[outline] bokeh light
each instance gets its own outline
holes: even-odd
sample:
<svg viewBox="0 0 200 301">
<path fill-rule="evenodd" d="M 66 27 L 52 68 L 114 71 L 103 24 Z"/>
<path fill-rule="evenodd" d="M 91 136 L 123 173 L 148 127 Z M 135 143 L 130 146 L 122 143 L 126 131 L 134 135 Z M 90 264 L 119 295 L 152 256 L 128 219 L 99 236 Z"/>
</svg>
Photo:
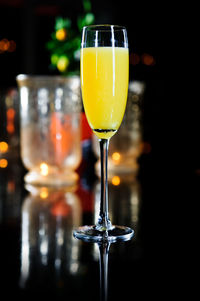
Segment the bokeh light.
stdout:
<svg viewBox="0 0 200 301">
<path fill-rule="evenodd" d="M 112 183 L 114 186 L 118 186 L 119 185 L 121 181 L 119 176 L 114 176 L 112 179 Z"/>
<path fill-rule="evenodd" d="M 1 141 L 0 144 L 0 153 L 6 153 L 8 150 L 8 143 L 4 141 Z"/>
<path fill-rule="evenodd" d="M 0 40 L 0 53 L 9 52 L 14 52 L 16 49 L 16 45 L 15 41 L 12 40 L 8 41 L 10 40 L 3 38 L 5 39 Z"/>
<path fill-rule="evenodd" d="M 119 162 L 121 157 L 120 153 L 116 152 L 115 151 L 112 155 L 112 160 L 116 163 L 118 163 Z"/>
<path fill-rule="evenodd" d="M 2 158 L 1 160 L 0 158 L 0 168 L 6 168 L 8 165 L 8 161 L 6 159 Z"/>
<path fill-rule="evenodd" d="M 63 28 L 62 28 L 56 31 L 56 38 L 60 41 L 64 41 L 66 39 L 67 33 L 65 29 Z"/>
</svg>

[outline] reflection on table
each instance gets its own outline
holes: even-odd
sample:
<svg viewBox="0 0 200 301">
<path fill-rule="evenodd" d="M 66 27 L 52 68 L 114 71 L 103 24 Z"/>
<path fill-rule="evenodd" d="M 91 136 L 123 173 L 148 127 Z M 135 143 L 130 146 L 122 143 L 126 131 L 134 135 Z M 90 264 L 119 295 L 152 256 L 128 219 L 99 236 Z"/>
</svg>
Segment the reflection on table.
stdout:
<svg viewBox="0 0 200 301">
<path fill-rule="evenodd" d="M 79 252 L 78 245 L 78 241 L 74 239 L 71 234 L 74 225 L 79 225 L 81 221 L 80 201 L 77 195 L 75 195 L 73 191 L 66 191 L 63 189 L 49 189 L 46 187 L 37 188 L 30 185 L 25 187 L 31 192 L 25 199 L 22 208 L 22 235 L 21 258 L 21 275 L 20 284 L 23 288 L 28 283 L 30 279 L 34 280 L 35 285 L 42 280 L 39 277 L 41 268 L 46 267 L 50 268 L 54 271 L 56 279 L 64 267 L 65 272 L 72 275 L 78 271 L 79 262 L 78 257 Z M 33 278 L 35 274 L 36 279 Z"/>
<path fill-rule="evenodd" d="M 5 267 L 1 267 L 4 274 L 9 272 L 8 262 L 16 262 L 18 269 L 13 270 L 13 274 L 8 276 L 9 280 L 6 284 L 12 287 L 17 295 L 23 293 L 27 297 L 35 293 L 46 296 L 53 296 L 62 300 L 68 296 L 73 296 L 75 301 L 85 297 L 89 300 L 99 300 L 100 296 L 106 300 L 106 294 L 105 289 L 108 284 L 108 300 L 115 298 L 116 292 L 115 288 L 118 277 L 115 269 L 123 273 L 136 262 L 141 262 L 143 255 L 140 233 L 140 212 L 142 204 L 139 181 L 133 177 L 123 177 L 116 175 L 109 179 L 109 207 L 110 217 L 114 224 L 131 226 L 135 231 L 135 235 L 131 242 L 111 244 L 109 250 L 109 254 L 104 252 L 97 244 L 81 242 L 72 236 L 73 229 L 84 224 L 95 224 L 99 209 L 100 181 L 90 170 L 87 164 L 81 171 L 80 180 L 75 187 L 52 188 L 43 186 L 24 185 L 23 175 L 27 173 L 22 166 L 20 159 L 16 160 L 9 158 L 7 167 L 0 169 L 1 184 L 0 189 L 1 202 L 0 211 L 0 225 L 3 232 L 12 241 L 12 234 L 16 237 L 17 247 L 12 249 L 9 244 L 3 244 L 2 250 L 9 251 L 13 256 L 5 260 Z M 103 254 L 107 264 L 107 268 L 103 263 Z M 101 275 L 107 274 L 106 278 Z"/>
</svg>

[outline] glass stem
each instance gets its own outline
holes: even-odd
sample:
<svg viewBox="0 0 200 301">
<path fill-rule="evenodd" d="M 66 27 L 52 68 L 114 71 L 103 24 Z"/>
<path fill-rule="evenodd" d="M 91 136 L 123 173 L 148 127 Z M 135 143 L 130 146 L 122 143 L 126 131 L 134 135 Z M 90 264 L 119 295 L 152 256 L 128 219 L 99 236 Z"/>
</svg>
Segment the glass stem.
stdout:
<svg viewBox="0 0 200 301">
<path fill-rule="evenodd" d="M 96 229 L 102 231 L 107 231 L 111 229 L 112 227 L 108 214 L 108 184 L 107 171 L 108 157 L 108 153 L 109 139 L 99 139 L 100 147 L 101 170 L 101 190 L 100 209 L 99 216 L 97 226 L 96 224 Z"/>
</svg>

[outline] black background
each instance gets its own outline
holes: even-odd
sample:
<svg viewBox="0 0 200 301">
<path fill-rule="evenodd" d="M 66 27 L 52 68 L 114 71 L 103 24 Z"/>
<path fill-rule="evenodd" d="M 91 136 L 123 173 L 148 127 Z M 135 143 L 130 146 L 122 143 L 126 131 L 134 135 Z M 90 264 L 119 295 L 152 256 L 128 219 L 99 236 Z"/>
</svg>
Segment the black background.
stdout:
<svg viewBox="0 0 200 301">
<path fill-rule="evenodd" d="M 199 171 L 200 165 L 198 135 L 198 113 L 191 110 L 190 99 L 188 99 L 188 105 L 183 102 L 180 94 L 174 94 L 174 79 L 175 66 L 168 72 L 169 62 L 172 57 L 176 56 L 171 38 L 172 30 L 173 7 L 166 3 L 155 3 L 142 1 L 138 2 L 125 0 L 121 1 L 92 1 L 93 11 L 95 15 L 97 24 L 104 23 L 124 25 L 128 31 L 130 51 L 140 55 L 147 53 L 153 56 L 156 62 L 155 66 L 146 66 L 141 63 L 135 66 L 130 66 L 130 80 L 143 80 L 146 84 L 146 91 L 143 106 L 143 115 L 144 141 L 151 145 L 151 152 L 140 157 L 140 180 L 144 188 L 143 195 L 143 232 L 145 256 L 149 273 L 145 275 L 138 288 L 138 295 L 144 296 L 143 284 L 152 297 L 154 293 L 150 290 L 158 286 L 160 301 L 168 294 L 172 295 L 172 288 L 176 289 L 177 297 L 181 293 L 186 293 L 187 286 L 182 286 L 183 281 L 189 283 L 189 275 L 186 271 L 187 267 L 186 262 L 189 258 L 189 266 L 192 258 L 185 254 L 186 247 L 193 248 L 194 244 L 191 234 L 187 232 L 190 224 L 189 219 L 193 212 L 194 204 L 199 201 Z M 53 29 L 55 17 L 58 15 L 71 17 L 74 21 L 77 13 L 81 12 L 81 1 L 76 0 L 72 1 L 30 1 L 15 0 L 11 1 L 0 1 L 0 39 L 5 38 L 16 41 L 16 52 L 0 54 L 0 86 L 2 90 L 16 85 L 15 78 L 18 73 L 39 74 L 52 74 L 49 70 L 49 58 L 45 46 Z M 151 276 L 153 272 L 157 274 L 157 283 L 153 283 Z M 0 231 L 5 239 L 6 235 L 3 226 Z M 12 252 L 8 253 L 0 256 L 12 256 Z M 188 111 L 183 115 L 182 107 Z M 183 91 L 185 87 L 182 85 L 179 89 Z M 127 285 L 131 285 L 130 279 Z M 12 249 L 12 244 L 8 246 Z"/>
</svg>

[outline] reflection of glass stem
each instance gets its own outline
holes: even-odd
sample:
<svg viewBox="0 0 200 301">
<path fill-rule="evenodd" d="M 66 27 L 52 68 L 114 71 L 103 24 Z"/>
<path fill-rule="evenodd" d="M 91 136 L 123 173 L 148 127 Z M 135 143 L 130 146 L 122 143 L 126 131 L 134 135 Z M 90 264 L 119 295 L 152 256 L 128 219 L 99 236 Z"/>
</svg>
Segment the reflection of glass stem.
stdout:
<svg viewBox="0 0 200 301">
<path fill-rule="evenodd" d="M 109 241 L 105 241 L 101 243 L 98 243 L 99 249 L 99 254 L 100 272 L 100 300 L 102 301 L 106 301 L 107 299 L 108 281 L 108 255 L 110 246 L 110 242 Z"/>
</svg>

